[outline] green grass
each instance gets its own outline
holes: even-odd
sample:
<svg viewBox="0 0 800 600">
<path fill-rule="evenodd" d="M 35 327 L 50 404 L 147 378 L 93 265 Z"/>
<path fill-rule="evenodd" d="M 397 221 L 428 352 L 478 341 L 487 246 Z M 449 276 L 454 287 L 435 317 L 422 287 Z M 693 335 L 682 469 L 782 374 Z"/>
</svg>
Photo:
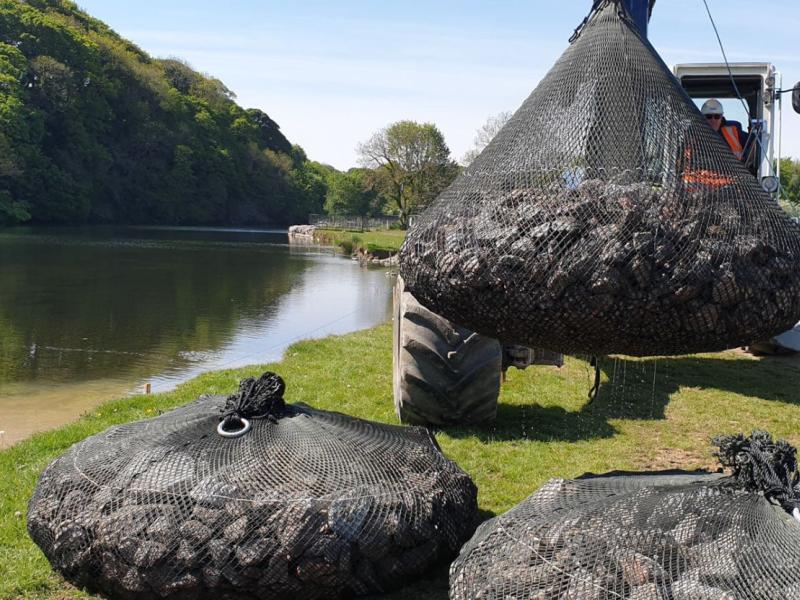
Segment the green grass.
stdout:
<svg viewBox="0 0 800 600">
<path fill-rule="evenodd" d="M 560 371 L 551 367 L 532 367 L 523 372 L 511 370 L 502 391 L 496 424 L 488 428 L 458 428 L 437 433 L 444 452 L 472 476 L 479 488 L 479 504 L 485 515 L 506 511 L 552 476 L 572 477 L 585 473 L 620 469 L 696 468 L 713 465 L 709 438 L 715 434 L 764 428 L 795 443 L 800 442 L 800 396 L 800 359 L 754 360 L 737 352 L 717 354 L 654 360 L 611 359 L 603 363 L 603 381 L 599 398 L 589 405 L 585 398 L 593 375 L 585 361 L 570 358 Z M 42 554 L 27 538 L 24 514 L 37 477 L 46 464 L 76 442 L 115 423 L 144 418 L 189 401 L 204 393 L 231 393 L 242 377 L 259 374 L 267 367 L 278 372 L 287 381 L 287 399 L 382 422 L 396 422 L 392 403 L 391 327 L 387 324 L 370 330 L 292 345 L 281 363 L 207 374 L 184 384 L 172 393 L 134 397 L 107 403 L 73 424 L 29 439 L 0 453 L 0 598 L 57 598 L 86 597 L 54 576 Z M 447 566 L 443 565 L 429 577 L 402 591 L 382 597 L 386 600 L 446 600 Z"/>
<path fill-rule="evenodd" d="M 317 229 L 314 236 L 318 241 L 341 247 L 345 253 L 352 254 L 361 250 L 377 256 L 386 256 L 398 252 L 406 234 L 406 230 L 387 230 L 359 232 L 325 229 Z"/>
</svg>

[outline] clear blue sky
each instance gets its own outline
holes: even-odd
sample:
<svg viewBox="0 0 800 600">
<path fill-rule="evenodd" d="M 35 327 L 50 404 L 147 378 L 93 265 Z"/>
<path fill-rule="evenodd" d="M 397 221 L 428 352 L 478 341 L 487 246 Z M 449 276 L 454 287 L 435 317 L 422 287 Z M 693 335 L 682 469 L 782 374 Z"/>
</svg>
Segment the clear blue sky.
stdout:
<svg viewBox="0 0 800 600">
<path fill-rule="evenodd" d="M 79 0 L 80 6 L 156 57 L 175 56 L 186 60 L 195 68 L 219 78 L 236 93 L 242 106 L 261 108 L 277 121 L 288 138 L 304 147 L 310 158 L 344 169 L 356 165 L 356 145 L 387 124 L 402 119 L 434 122 L 441 128 L 455 158 L 459 158 L 470 148 L 476 130 L 491 115 L 518 107 L 566 47 L 569 36 L 591 7 L 591 0 L 548 1 L 544 0 L 339 0 L 335 1 L 177 0 Z M 708 0 L 731 61 L 772 61 L 783 74 L 786 89 L 800 79 L 800 3 L 796 0 Z M 657 0 L 649 37 L 668 65 L 684 62 L 719 62 L 722 58 L 701 0 Z M 800 116 L 792 111 L 789 97 L 784 104 L 784 155 L 800 157 Z"/>
</svg>

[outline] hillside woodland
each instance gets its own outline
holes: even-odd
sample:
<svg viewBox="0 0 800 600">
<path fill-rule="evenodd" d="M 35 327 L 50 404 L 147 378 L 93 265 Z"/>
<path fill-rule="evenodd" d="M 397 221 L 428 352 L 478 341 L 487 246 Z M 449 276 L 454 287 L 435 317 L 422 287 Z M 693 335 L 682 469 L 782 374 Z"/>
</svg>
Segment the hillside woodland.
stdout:
<svg viewBox="0 0 800 600">
<path fill-rule="evenodd" d="M 249 224 L 278 225 L 305 221 L 309 212 L 321 212 L 327 188 L 326 179 L 332 168 L 309 161 L 301 148 L 288 142 L 276 122 L 260 109 L 245 109 L 236 104 L 234 94 L 218 79 L 199 73 L 179 59 L 155 59 L 67 0 L 0 0 L 0 224 L 19 223 Z"/>
</svg>

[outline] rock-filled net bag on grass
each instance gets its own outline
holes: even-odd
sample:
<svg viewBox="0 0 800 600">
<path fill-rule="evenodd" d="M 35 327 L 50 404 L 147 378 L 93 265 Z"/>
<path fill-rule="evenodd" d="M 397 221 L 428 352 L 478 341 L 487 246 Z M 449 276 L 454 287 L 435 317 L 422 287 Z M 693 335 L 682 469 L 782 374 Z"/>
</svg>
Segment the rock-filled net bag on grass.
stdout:
<svg viewBox="0 0 800 600">
<path fill-rule="evenodd" d="M 28 509 L 28 531 L 52 564 L 68 581 L 111 598 L 213 598 L 306 599 L 346 597 L 393 588 L 414 579 L 438 561 L 451 559 L 475 529 L 476 488 L 467 475 L 443 456 L 432 436 L 424 429 L 384 425 L 314 409 L 304 404 L 284 404 L 282 379 L 268 372 L 258 380 L 246 379 L 233 397 L 205 396 L 185 406 L 149 420 L 115 427 L 79 443 L 50 465 L 41 476 Z"/>
<path fill-rule="evenodd" d="M 400 271 L 410 292 L 430 309 L 459 324 L 502 341 L 544 347 L 567 353 L 651 355 L 720 350 L 768 338 L 793 326 L 800 317 L 800 226 L 792 222 L 714 132 L 647 41 L 641 39 L 618 0 L 602 0 L 568 49 L 492 142 L 414 223 L 400 252 Z"/>
<path fill-rule="evenodd" d="M 750 439 L 740 435 L 717 439 L 723 464 L 733 468 L 733 474 L 620 474 L 575 480 L 553 479 L 511 511 L 484 523 L 450 568 L 451 600 L 790 600 L 800 598 L 800 523 L 793 516 L 800 501 L 794 448 L 783 442 L 774 443 L 768 434 L 756 431 Z"/>
</svg>

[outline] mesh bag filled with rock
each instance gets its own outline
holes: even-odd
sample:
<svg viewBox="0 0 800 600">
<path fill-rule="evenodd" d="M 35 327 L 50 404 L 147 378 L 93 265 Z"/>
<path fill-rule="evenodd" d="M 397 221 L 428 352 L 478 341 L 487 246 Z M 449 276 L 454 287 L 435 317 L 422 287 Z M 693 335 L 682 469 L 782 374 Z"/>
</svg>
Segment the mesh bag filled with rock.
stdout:
<svg viewBox="0 0 800 600">
<path fill-rule="evenodd" d="M 491 143 L 414 223 L 400 252 L 400 271 L 410 292 L 430 309 L 459 324 L 502 341 L 542 347 L 567 353 L 651 355 L 720 350 L 767 338 L 792 327 L 800 317 L 800 230 L 732 153 L 720 135 L 713 131 L 649 43 L 640 37 L 618 0 L 601 0 L 569 48 Z"/>
<path fill-rule="evenodd" d="M 451 600 L 597 600 L 606 599 L 663 600 L 785 600 L 800 598 L 800 523 L 792 515 L 800 501 L 794 448 L 783 442 L 774 443 L 768 435 L 757 431 L 752 437 L 734 436 L 717 440 L 723 464 L 733 467 L 734 474 L 622 474 L 574 480 L 554 479 L 507 513 L 484 523 L 450 568 Z"/>
<path fill-rule="evenodd" d="M 44 470 L 28 509 L 28 531 L 54 567 L 70 582 L 113 598 L 332 598 L 375 592 L 399 586 L 441 560 L 453 558 L 476 524 L 476 488 L 468 476 L 444 456 L 426 429 L 384 425 L 314 409 L 304 404 L 284 404 L 282 379 L 267 372 L 258 380 L 246 379 L 233 397 L 208 396 L 153 419 L 115 427 L 79 443 Z"/>
</svg>

